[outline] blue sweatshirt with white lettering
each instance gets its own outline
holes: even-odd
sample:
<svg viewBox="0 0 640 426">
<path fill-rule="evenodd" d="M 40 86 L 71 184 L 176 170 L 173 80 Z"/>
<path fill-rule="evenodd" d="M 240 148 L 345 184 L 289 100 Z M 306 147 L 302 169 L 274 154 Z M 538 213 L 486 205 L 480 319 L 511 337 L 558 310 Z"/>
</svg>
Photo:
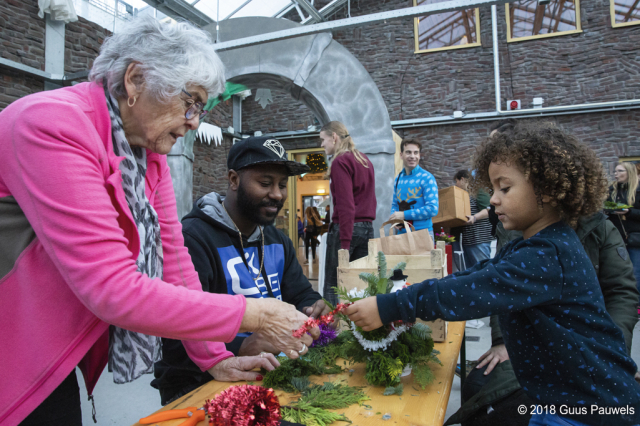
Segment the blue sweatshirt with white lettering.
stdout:
<svg viewBox="0 0 640 426">
<path fill-rule="evenodd" d="M 561 406 L 578 408 L 578 414 L 566 416 L 590 425 L 640 425 L 640 386 L 634 379 L 636 365 L 627 354 L 623 334 L 607 313 L 596 273 L 574 230 L 561 221 L 546 228 L 527 240 L 520 238 L 507 244 L 495 258 L 486 260 L 463 272 L 459 272 L 439 280 L 428 280 L 395 293 L 377 296 L 378 309 L 383 323 L 395 321 L 415 322 L 417 316 L 427 321 L 439 318 L 454 321 L 468 320 L 498 314 L 505 344 L 519 382 L 527 395 L 538 404 L 555 406 L 559 413 Z M 625 413 L 604 415 L 592 411 L 592 407 L 630 407 Z"/>
</svg>

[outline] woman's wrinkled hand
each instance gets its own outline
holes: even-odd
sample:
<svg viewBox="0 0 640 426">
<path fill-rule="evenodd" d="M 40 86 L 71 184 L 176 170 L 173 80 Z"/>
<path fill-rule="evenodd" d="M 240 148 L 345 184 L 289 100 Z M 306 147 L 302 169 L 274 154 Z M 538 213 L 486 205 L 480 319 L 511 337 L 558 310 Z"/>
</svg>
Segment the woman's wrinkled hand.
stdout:
<svg viewBox="0 0 640 426">
<path fill-rule="evenodd" d="M 307 334 L 299 338 L 293 337 L 293 332 L 298 329 L 304 324 L 308 317 L 297 310 L 294 306 L 272 298 L 263 299 L 247 299 L 247 305 L 245 315 L 240 331 L 248 331 L 259 332 L 265 340 L 290 358 L 295 359 L 306 353 L 314 338 L 318 338 L 320 334 L 319 328 L 315 327 Z"/>
<path fill-rule="evenodd" d="M 383 325 L 379 314 L 376 297 L 367 297 L 367 298 L 359 300 L 348 307 L 344 312 L 354 323 L 365 331 L 370 331 L 379 328 Z"/>
<path fill-rule="evenodd" d="M 489 364 L 485 370 L 484 375 L 488 375 L 494 369 L 496 365 L 505 361 L 509 359 L 508 353 L 504 344 L 494 346 L 478 359 L 479 362 L 476 368 L 481 369 L 484 365 Z"/>
<path fill-rule="evenodd" d="M 272 353 L 264 353 L 259 356 L 241 357 L 234 357 L 228 358 L 218 363 L 214 366 L 207 370 L 215 380 L 224 382 L 239 381 L 249 381 L 262 380 L 262 375 L 258 372 L 252 370 L 262 368 L 270 372 L 281 365 Z"/>
</svg>

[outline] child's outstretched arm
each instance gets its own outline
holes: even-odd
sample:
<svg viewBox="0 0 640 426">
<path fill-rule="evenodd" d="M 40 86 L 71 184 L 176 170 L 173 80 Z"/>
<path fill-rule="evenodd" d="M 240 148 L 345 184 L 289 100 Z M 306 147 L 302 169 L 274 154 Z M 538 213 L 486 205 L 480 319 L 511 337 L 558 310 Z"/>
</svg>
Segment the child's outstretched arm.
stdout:
<svg viewBox="0 0 640 426">
<path fill-rule="evenodd" d="M 365 331 L 369 331 L 374 330 L 382 326 L 383 324 L 380 318 L 376 297 L 367 297 L 356 302 L 350 306 L 345 310 L 345 314 L 349 316 L 350 320 Z"/>
<path fill-rule="evenodd" d="M 454 275 L 438 280 L 432 279 L 411 286 L 395 293 L 376 295 L 377 315 L 371 314 L 374 306 L 367 298 L 357 303 L 363 302 L 361 307 L 354 303 L 353 314 L 358 313 L 358 320 L 370 327 L 377 324 L 385 324 L 399 320 L 412 323 L 418 317 L 424 320 L 431 320 L 439 318 L 454 321 L 474 319 L 501 313 L 514 312 L 559 299 L 562 291 L 562 268 L 557 259 L 558 252 L 555 246 L 547 239 L 533 237 L 527 240 L 519 242 L 507 253 L 482 265 L 482 269 L 478 269 L 466 274 Z"/>
</svg>

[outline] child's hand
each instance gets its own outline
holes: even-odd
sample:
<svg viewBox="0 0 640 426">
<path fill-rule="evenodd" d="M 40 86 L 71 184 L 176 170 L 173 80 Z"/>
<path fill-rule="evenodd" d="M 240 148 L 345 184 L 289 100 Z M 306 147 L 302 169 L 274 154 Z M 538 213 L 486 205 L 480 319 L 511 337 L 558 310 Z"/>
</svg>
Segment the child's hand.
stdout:
<svg viewBox="0 0 640 426">
<path fill-rule="evenodd" d="M 345 311 L 345 313 L 354 323 L 365 331 L 370 331 L 379 328 L 383 325 L 379 314 L 376 297 L 369 297 L 357 301 L 350 306 Z"/>
</svg>

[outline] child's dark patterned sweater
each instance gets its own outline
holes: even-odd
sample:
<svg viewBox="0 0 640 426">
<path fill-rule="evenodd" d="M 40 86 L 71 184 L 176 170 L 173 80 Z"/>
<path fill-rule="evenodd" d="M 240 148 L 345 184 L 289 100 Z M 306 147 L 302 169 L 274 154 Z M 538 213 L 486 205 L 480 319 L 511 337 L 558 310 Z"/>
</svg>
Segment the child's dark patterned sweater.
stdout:
<svg viewBox="0 0 640 426">
<path fill-rule="evenodd" d="M 416 316 L 426 320 L 441 318 L 454 321 L 473 319 L 498 314 L 505 344 L 519 382 L 529 397 L 540 404 L 553 404 L 558 411 L 563 404 L 568 407 L 580 407 L 587 415 L 567 416 L 591 425 L 623 425 L 640 423 L 640 387 L 634 379 L 636 365 L 627 355 L 622 333 L 606 311 L 602 294 L 595 271 L 574 231 L 564 223 L 558 221 L 527 240 L 517 239 L 505 246 L 495 258 L 479 263 L 470 269 L 439 280 L 428 280 L 392 294 L 377 296 L 378 308 L 383 324 L 398 320 L 414 323 Z M 634 413 L 622 416 L 591 414 L 592 404 L 601 407 L 630 407 Z"/>
</svg>

